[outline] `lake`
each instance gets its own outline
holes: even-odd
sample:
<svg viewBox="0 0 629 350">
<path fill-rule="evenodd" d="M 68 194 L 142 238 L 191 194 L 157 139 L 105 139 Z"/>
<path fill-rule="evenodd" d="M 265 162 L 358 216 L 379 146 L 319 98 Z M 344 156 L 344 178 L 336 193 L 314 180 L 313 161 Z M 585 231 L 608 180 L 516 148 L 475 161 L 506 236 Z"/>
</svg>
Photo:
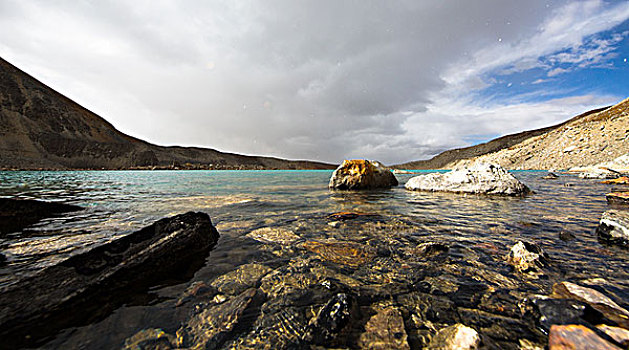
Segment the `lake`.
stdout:
<svg viewBox="0 0 629 350">
<path fill-rule="evenodd" d="M 622 306 L 626 307 L 629 294 L 629 255 L 627 249 L 599 244 L 595 231 L 602 213 L 608 208 L 604 195 L 612 188 L 595 181 L 562 174 L 558 180 L 542 180 L 544 172 L 517 171 L 513 174 L 535 192 L 523 198 L 492 197 L 406 191 L 402 186 L 413 174 L 396 175 L 401 185 L 389 190 L 361 192 L 335 192 L 327 189 L 331 171 L 102 171 L 0 172 L 0 197 L 56 201 L 83 206 L 85 210 L 45 220 L 21 232 L 0 238 L 0 251 L 8 257 L 9 264 L 0 270 L 0 288 L 5 288 L 51 264 L 141 228 L 161 218 L 189 211 L 201 211 L 209 214 L 221 237 L 201 268 L 188 275 L 155 286 L 94 322 L 63 330 L 41 344 L 46 348 L 120 348 L 127 339 L 143 329 L 158 328 L 172 334 L 194 314 L 194 304 L 212 308 L 211 301 L 198 299 L 180 307 L 174 305 L 193 283 L 209 283 L 245 264 L 259 264 L 280 276 L 318 274 L 337 284 L 339 289 L 352 295 L 361 320 L 378 309 L 376 303 L 391 303 L 402 310 L 409 343 L 420 346 L 434 329 L 427 325 L 428 316 L 412 308 L 409 299 L 430 296 L 444 298 L 456 316 L 443 312 L 429 322 L 434 325 L 450 324 L 471 312 L 485 312 L 473 323 L 478 328 L 488 314 L 518 320 L 517 303 L 530 294 L 550 294 L 553 283 L 567 280 L 598 287 Z M 252 285 L 264 290 L 266 297 L 249 322 L 221 340 L 221 347 L 245 348 L 262 335 L 283 344 L 292 344 L 287 330 L 263 333 L 265 312 L 274 315 L 280 304 L 289 306 L 281 314 L 293 324 L 308 326 L 312 310 L 324 304 L 328 292 L 317 289 L 293 304 L 283 299 L 294 290 L 266 290 L 263 277 Z M 537 243 L 550 257 L 550 266 L 538 275 L 521 275 L 511 270 L 503 258 L 518 240 Z M 366 247 L 376 252 L 369 260 L 356 264 L 336 259 L 312 244 L 350 242 L 352 247 Z M 485 336 L 500 347 L 514 347 L 519 337 L 542 343 L 545 335 L 522 321 L 529 331 L 514 336 L 504 320 L 504 331 L 487 330 Z M 266 227 L 293 232 L 300 240 L 292 246 L 257 241 L 246 235 Z M 365 322 L 335 340 L 334 346 L 356 346 Z M 446 252 L 422 256 L 413 249 L 426 242 L 442 244 Z M 357 217 L 333 216 L 339 212 L 358 213 Z M 234 296 L 224 293 L 227 300 Z M 306 282 L 304 289 L 313 287 Z"/>
</svg>

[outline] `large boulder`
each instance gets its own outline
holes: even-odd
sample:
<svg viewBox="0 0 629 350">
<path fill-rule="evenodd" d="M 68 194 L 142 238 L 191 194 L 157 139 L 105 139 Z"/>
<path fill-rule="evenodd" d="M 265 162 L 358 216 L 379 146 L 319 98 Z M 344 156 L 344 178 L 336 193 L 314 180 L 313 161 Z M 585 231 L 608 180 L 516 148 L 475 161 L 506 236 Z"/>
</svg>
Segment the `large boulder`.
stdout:
<svg viewBox="0 0 629 350">
<path fill-rule="evenodd" d="M 219 235 L 207 214 L 191 212 L 160 220 L 141 230 L 72 257 L 56 265 L 51 266 L 27 279 L 0 291 L 0 338 L 5 339 L 4 345 L 14 348 L 36 344 L 37 340 L 49 335 L 60 329 L 85 322 L 111 311 L 123 303 L 129 295 L 173 277 L 179 276 L 193 266 L 201 266 L 210 248 L 217 242 Z"/>
<path fill-rule="evenodd" d="M 68 204 L 52 202 L 48 202 L 33 200 L 0 198 L 0 236 L 13 232 L 17 232 L 45 218 L 54 216 L 62 213 L 83 210 L 83 208 L 78 206 Z"/>
<path fill-rule="evenodd" d="M 439 191 L 461 193 L 486 194 L 495 195 L 523 195 L 530 192 L 529 188 L 508 172 L 499 166 L 491 163 L 475 163 L 468 167 L 464 167 L 453 170 L 447 173 L 432 173 L 411 178 L 404 187 L 409 190 L 420 191 Z"/>
<path fill-rule="evenodd" d="M 329 184 L 329 188 L 341 190 L 357 190 L 368 189 L 389 188 L 398 185 L 398 181 L 392 171 L 376 161 L 362 160 L 345 160 L 332 174 Z"/>
<path fill-rule="evenodd" d="M 596 232 L 599 240 L 607 243 L 623 245 L 629 245 L 629 211 L 613 210 L 609 210 L 603 213 Z"/>
</svg>

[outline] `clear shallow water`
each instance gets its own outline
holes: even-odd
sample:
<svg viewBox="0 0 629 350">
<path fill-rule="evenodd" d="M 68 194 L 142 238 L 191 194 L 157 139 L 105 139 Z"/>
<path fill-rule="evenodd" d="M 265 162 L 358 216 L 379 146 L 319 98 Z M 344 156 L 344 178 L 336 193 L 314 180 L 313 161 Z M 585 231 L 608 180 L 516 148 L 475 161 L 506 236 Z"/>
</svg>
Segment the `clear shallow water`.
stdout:
<svg viewBox="0 0 629 350">
<path fill-rule="evenodd" d="M 503 257 L 514 243 L 522 239 L 538 243 L 551 257 L 555 269 L 550 279 L 530 285 L 531 292 L 547 292 L 556 280 L 604 278 L 610 286 L 616 300 L 625 306 L 629 292 L 629 254 L 625 249 L 600 245 L 594 232 L 601 214 L 607 207 L 604 194 L 612 188 L 595 180 L 584 180 L 571 176 L 562 176 L 557 180 L 542 180 L 543 172 L 514 172 L 535 193 L 524 198 L 488 197 L 406 191 L 402 186 L 413 174 L 396 175 L 401 186 L 390 190 L 351 193 L 329 191 L 326 186 L 332 171 L 90 171 L 86 172 L 0 172 L 0 196 L 5 197 L 59 201 L 86 207 L 85 211 L 45 220 L 21 233 L 9 235 L 0 241 L 1 251 L 9 258 L 9 265 L 0 270 L 0 287 L 9 285 L 49 264 L 62 260 L 71 255 L 143 227 L 161 218 L 192 210 L 208 212 L 221 235 L 221 239 L 193 280 L 208 281 L 244 263 L 271 259 L 261 253 L 259 244 L 242 238 L 248 233 L 261 227 L 284 227 L 309 240 L 341 240 L 356 236 L 376 236 L 387 242 L 392 233 L 378 223 L 366 223 L 362 228 L 350 227 L 336 228 L 326 220 L 329 214 L 342 211 L 380 214 L 385 221 L 402 223 L 396 226 L 397 246 L 435 241 L 461 244 L 487 256 L 486 268 L 502 272 L 506 269 Z M 192 281 L 168 286 L 156 286 L 151 292 L 158 296 L 156 300 L 123 306 L 101 322 L 62 332 L 52 344 L 73 346 L 86 342 L 95 347 L 115 347 L 137 331 L 148 327 L 175 328 L 178 319 L 169 303 L 183 292 Z M 560 240 L 561 233 L 574 235 L 574 240 Z"/>
</svg>

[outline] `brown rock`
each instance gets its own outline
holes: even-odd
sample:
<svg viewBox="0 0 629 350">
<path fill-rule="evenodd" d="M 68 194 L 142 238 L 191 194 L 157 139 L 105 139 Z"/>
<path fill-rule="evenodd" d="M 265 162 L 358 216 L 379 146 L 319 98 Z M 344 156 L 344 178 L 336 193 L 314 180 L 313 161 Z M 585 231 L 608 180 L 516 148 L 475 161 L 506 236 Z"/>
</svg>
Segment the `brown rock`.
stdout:
<svg viewBox="0 0 629 350">
<path fill-rule="evenodd" d="M 357 243 L 349 242 L 341 242 L 325 243 L 313 241 L 309 241 L 304 244 L 304 248 L 315 253 L 325 260 L 340 264 L 356 267 L 360 266 L 372 259 L 376 255 L 374 251 L 368 247 Z"/>
<path fill-rule="evenodd" d="M 371 317 L 365 326 L 366 332 L 361 335 L 359 341 L 359 347 L 367 349 L 411 349 L 407 341 L 407 337 L 402 316 L 399 310 L 394 307 L 387 307 Z"/>
<path fill-rule="evenodd" d="M 605 325 L 598 325 L 597 328 L 605 333 L 617 342 L 625 347 L 629 348 L 629 330 L 627 330 L 622 328 Z"/>
<path fill-rule="evenodd" d="M 607 184 L 621 184 L 625 185 L 629 184 L 629 177 L 625 176 L 620 177 L 615 179 L 605 180 L 600 183 Z"/>
<path fill-rule="evenodd" d="M 389 188 L 398 185 L 398 181 L 390 170 L 386 168 L 376 161 L 362 160 L 345 160 L 334 172 L 330 179 L 329 188 L 341 190 L 359 190 L 366 189 Z"/>
<path fill-rule="evenodd" d="M 549 339 L 549 350 L 574 350 L 581 349 L 585 350 L 589 349 L 594 350 L 620 350 L 622 349 L 599 337 L 595 332 L 584 326 L 580 325 L 553 325 L 550 330 Z"/>
</svg>

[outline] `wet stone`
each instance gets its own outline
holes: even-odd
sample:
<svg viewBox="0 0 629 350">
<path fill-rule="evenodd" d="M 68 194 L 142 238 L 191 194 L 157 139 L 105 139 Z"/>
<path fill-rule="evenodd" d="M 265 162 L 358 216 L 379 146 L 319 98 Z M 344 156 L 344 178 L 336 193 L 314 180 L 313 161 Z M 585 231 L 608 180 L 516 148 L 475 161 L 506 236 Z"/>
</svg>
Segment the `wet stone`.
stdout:
<svg viewBox="0 0 629 350">
<path fill-rule="evenodd" d="M 235 340 L 228 348 L 233 349 L 294 349 L 301 348 L 307 331 L 307 323 L 302 311 L 294 307 L 279 307 L 271 313 L 267 312 L 263 312 L 256 321 L 253 326 L 253 331 Z"/>
<path fill-rule="evenodd" d="M 173 336 L 166 333 L 160 329 L 146 329 L 137 333 L 131 337 L 125 340 L 123 350 L 167 350 L 176 348 L 176 338 Z"/>
<path fill-rule="evenodd" d="M 581 325 L 553 325 L 550 331 L 548 344 L 549 350 L 589 349 L 610 350 L 620 350 L 621 348 L 612 344 L 598 336 L 593 330 Z"/>
<path fill-rule="evenodd" d="M 613 192 L 606 195 L 606 199 L 609 204 L 628 205 L 629 205 L 629 192 Z"/>
<path fill-rule="evenodd" d="M 410 349 L 407 339 L 407 337 L 401 312 L 396 307 L 386 307 L 370 318 L 365 327 L 365 332 L 359 337 L 359 347 L 369 349 L 378 349 L 382 350 L 389 349 Z"/>
<path fill-rule="evenodd" d="M 628 246 L 629 244 L 629 211 L 610 210 L 603 213 L 596 232 L 600 241 L 607 243 Z"/>
<path fill-rule="evenodd" d="M 440 243 L 426 242 L 428 243 L 420 243 L 417 247 L 413 249 L 412 253 L 415 255 L 426 256 L 428 257 L 437 255 L 448 252 L 449 248 L 447 245 Z"/>
<path fill-rule="evenodd" d="M 528 300 L 533 307 L 532 314 L 537 321 L 539 325 L 545 332 L 549 332 L 552 325 L 580 324 L 589 325 L 595 325 L 605 321 L 604 315 L 584 302 L 570 299 L 558 299 L 542 297 L 536 297 Z"/>
<path fill-rule="evenodd" d="M 246 310 L 252 303 L 256 295 L 256 289 L 249 289 L 230 300 L 222 304 L 208 308 L 191 318 L 188 323 L 177 331 L 178 346 L 183 347 L 213 349 L 220 347 L 240 322 Z"/>
<path fill-rule="evenodd" d="M 324 260 L 335 263 L 346 265 L 352 267 L 358 267 L 365 264 L 377 255 L 374 249 L 362 244 L 350 242 L 341 242 L 325 243 L 314 241 L 308 241 L 302 246 L 307 250 L 315 253 Z"/>
<path fill-rule="evenodd" d="M 240 266 L 235 270 L 218 277 L 211 283 L 211 286 L 215 287 L 218 291 L 225 294 L 236 295 L 251 287 L 256 287 L 260 279 L 272 271 L 272 269 L 266 266 L 259 264 L 253 263 Z"/>
<path fill-rule="evenodd" d="M 301 238 L 292 231 L 286 229 L 274 227 L 264 227 L 253 231 L 246 235 L 248 237 L 260 242 L 265 243 L 273 243 L 283 245 L 291 245 Z"/>
<path fill-rule="evenodd" d="M 458 308 L 461 319 L 470 326 L 473 327 L 493 342 L 497 343 L 506 342 L 513 342 L 517 339 L 522 338 L 530 338 L 535 339 L 541 335 L 535 332 L 532 324 L 519 317 L 509 317 L 482 311 L 476 309 Z"/>
<path fill-rule="evenodd" d="M 548 264 L 548 257 L 538 245 L 531 243 L 519 241 L 512 248 L 506 258 L 507 263 L 513 266 L 517 272 L 522 272 L 537 271 Z"/>
<path fill-rule="evenodd" d="M 456 324 L 451 326 L 441 329 L 433 338 L 428 348 L 432 350 L 468 350 L 476 349 L 479 347 L 481 339 L 477 331 L 462 324 Z"/>
<path fill-rule="evenodd" d="M 554 284 L 553 287 L 553 296 L 561 298 L 575 299 L 586 303 L 603 314 L 606 317 L 615 322 L 622 327 L 629 329 L 629 311 L 628 311 L 620 306 L 604 294 L 591 288 L 583 287 L 567 281 Z"/>
<path fill-rule="evenodd" d="M 345 293 L 338 293 L 331 298 L 326 304 L 322 306 L 317 315 L 310 328 L 307 338 L 315 344 L 323 345 L 333 340 L 336 336 L 350 321 L 352 317 L 354 301 L 352 297 Z"/>
<path fill-rule="evenodd" d="M 218 292 L 216 288 L 207 284 L 207 283 L 201 281 L 197 281 L 188 287 L 181 296 L 176 303 L 175 306 L 181 306 L 189 302 L 199 300 L 208 300 L 215 296 Z"/>
</svg>

